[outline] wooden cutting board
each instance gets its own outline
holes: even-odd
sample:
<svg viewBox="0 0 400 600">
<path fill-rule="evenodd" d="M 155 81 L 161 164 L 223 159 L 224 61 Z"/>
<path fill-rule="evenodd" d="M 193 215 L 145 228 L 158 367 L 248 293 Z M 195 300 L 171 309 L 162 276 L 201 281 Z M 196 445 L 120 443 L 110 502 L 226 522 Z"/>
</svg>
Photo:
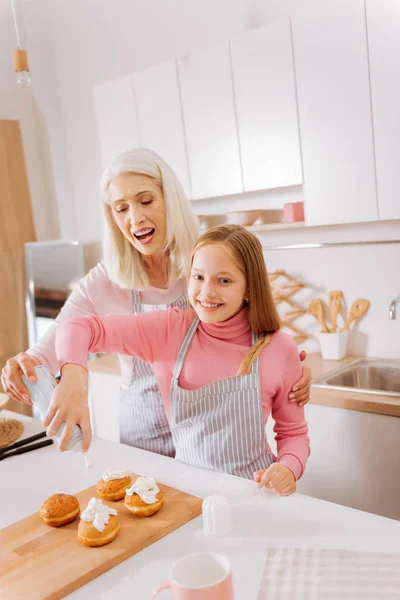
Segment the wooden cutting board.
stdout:
<svg viewBox="0 0 400 600">
<path fill-rule="evenodd" d="M 79 517 L 74 522 L 58 528 L 49 527 L 43 523 L 38 514 L 34 514 L 0 531 L 0 600 L 22 599 L 37 600 L 55 600 L 63 597 L 171 532 L 201 514 L 203 500 L 162 484 L 157 484 L 165 496 L 165 503 L 159 512 L 150 517 L 138 517 L 129 512 L 122 500 L 118 502 L 102 501 L 117 510 L 120 527 L 120 531 L 116 539 L 107 545 L 96 548 L 82 546 L 76 541 Z M 96 485 L 75 494 L 83 511 L 91 497 L 96 496 Z"/>
</svg>

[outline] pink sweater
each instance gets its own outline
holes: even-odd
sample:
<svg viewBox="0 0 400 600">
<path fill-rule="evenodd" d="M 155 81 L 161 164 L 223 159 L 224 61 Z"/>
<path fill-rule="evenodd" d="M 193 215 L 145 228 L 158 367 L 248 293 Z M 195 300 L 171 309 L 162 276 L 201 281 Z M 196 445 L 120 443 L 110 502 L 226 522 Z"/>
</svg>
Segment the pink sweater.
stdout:
<svg viewBox="0 0 400 600">
<path fill-rule="evenodd" d="M 111 281 L 103 263 L 99 263 L 81 280 L 70 295 L 55 322 L 35 346 L 27 352 L 41 364 L 46 364 L 54 375 L 58 370 L 58 364 L 55 349 L 55 334 L 58 324 L 68 318 L 94 314 L 133 314 L 132 290 L 123 288 Z M 141 302 L 147 304 L 168 304 L 174 301 L 186 291 L 187 287 L 186 280 L 182 278 L 166 289 L 162 289 L 151 287 L 146 291 L 140 292 Z M 128 383 L 132 373 L 132 358 L 121 354 L 119 358 L 121 366 L 123 383 Z"/>
<path fill-rule="evenodd" d="M 136 315 L 120 315 L 92 316 L 68 319 L 58 325 L 56 333 L 56 349 L 60 370 L 67 362 L 87 366 L 87 352 L 122 353 L 139 357 L 153 366 L 168 416 L 170 415 L 170 385 L 178 353 L 189 327 L 196 315 L 193 310 L 172 309 Z M 297 404 L 289 402 L 288 395 L 293 385 L 301 376 L 301 366 L 296 345 L 290 336 L 280 331 L 274 334 L 269 344 L 260 354 L 260 376 L 263 414 L 265 424 L 271 412 L 275 423 L 274 429 L 278 452 L 277 460 L 291 469 L 297 480 L 302 474 L 310 452 L 307 423 L 304 416 L 304 409 Z M 200 323 L 186 357 L 179 380 L 179 385 L 184 389 L 196 389 L 213 381 L 236 375 L 240 362 L 251 346 L 251 334 L 246 314 L 244 309 L 228 321 L 216 324 Z"/>
</svg>

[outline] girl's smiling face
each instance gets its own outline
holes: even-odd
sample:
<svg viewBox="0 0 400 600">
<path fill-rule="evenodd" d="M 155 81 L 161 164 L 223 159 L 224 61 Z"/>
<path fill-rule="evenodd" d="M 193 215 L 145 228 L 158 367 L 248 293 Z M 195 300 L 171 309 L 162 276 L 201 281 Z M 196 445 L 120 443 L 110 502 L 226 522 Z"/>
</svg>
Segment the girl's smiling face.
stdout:
<svg viewBox="0 0 400 600">
<path fill-rule="evenodd" d="M 199 248 L 195 253 L 191 269 L 188 287 L 189 300 L 201 321 L 207 323 L 215 323 L 226 321 L 240 311 L 246 299 L 246 278 L 231 253 L 223 243 L 211 243 Z"/>
</svg>

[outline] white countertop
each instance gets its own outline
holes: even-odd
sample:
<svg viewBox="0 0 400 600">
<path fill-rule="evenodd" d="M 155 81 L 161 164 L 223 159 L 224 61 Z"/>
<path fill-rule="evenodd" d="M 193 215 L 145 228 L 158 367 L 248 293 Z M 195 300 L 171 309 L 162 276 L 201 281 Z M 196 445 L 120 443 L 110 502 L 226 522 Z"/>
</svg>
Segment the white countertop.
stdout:
<svg viewBox="0 0 400 600">
<path fill-rule="evenodd" d="M 252 482 L 231 476 L 188 466 L 171 459 L 123 445 L 95 439 L 91 447 L 95 466 L 86 470 L 81 454 L 59 453 L 55 445 L 7 459 L 0 463 L 0 470 L 3 494 L 0 491 L 0 529 L 37 511 L 44 499 L 55 493 L 75 493 L 96 483 L 106 467 L 129 468 L 135 473 L 152 476 L 161 482 L 202 498 L 215 493 L 229 497 L 233 506 L 234 534 L 221 538 L 206 538 L 202 533 L 202 517 L 195 519 L 69 595 L 68 599 L 79 600 L 94 598 L 104 600 L 118 597 L 122 593 L 133 593 L 141 600 L 150 599 L 153 586 L 166 577 L 171 564 L 182 555 L 200 550 L 211 549 L 226 555 L 232 562 L 236 600 L 256 600 L 265 559 L 264 555 L 267 547 L 338 548 L 360 551 L 400 552 L 400 522 L 297 494 L 284 498 L 267 491 L 259 491 Z M 40 423 L 31 418 L 5 411 L 0 415 L 22 419 L 25 425 L 24 438 L 43 430 Z"/>
</svg>

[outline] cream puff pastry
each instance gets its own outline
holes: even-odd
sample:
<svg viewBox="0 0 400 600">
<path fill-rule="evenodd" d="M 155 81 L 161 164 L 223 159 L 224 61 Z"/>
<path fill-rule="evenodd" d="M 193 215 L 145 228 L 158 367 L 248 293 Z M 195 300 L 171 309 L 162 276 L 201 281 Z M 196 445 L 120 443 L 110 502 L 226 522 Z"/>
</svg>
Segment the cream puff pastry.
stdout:
<svg viewBox="0 0 400 600">
<path fill-rule="evenodd" d="M 135 482 L 130 488 L 126 490 L 126 494 L 124 504 L 133 514 L 140 516 L 151 516 L 160 510 L 165 501 L 164 494 L 159 489 L 153 477 L 138 477 Z"/>
<path fill-rule="evenodd" d="M 126 491 L 132 484 L 131 476 L 131 471 L 125 470 L 109 469 L 103 473 L 102 477 L 97 484 L 97 492 L 100 498 L 110 501 L 117 501 L 123 499 Z"/>
<path fill-rule="evenodd" d="M 75 496 L 64 494 L 55 494 L 45 500 L 41 506 L 39 513 L 39 515 L 46 524 L 53 527 L 58 527 L 73 521 L 78 517 L 80 510 L 79 502 Z"/>
<path fill-rule="evenodd" d="M 78 528 L 78 533 L 77 538 L 79 543 L 83 545 L 93 547 L 102 546 L 111 542 L 117 537 L 120 527 L 116 510 L 105 505 L 98 498 L 92 498 L 89 502 L 86 508 L 82 513 L 80 522 Z"/>
</svg>

